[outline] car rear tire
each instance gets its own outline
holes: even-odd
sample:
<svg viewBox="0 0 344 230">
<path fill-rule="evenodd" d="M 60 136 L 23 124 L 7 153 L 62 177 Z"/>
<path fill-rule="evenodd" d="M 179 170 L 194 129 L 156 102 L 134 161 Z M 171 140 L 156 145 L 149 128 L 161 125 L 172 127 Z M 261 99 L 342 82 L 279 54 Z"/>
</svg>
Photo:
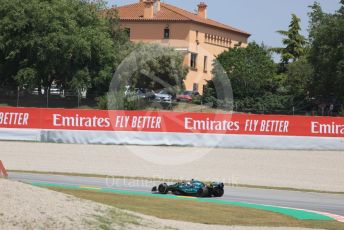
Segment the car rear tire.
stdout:
<svg viewBox="0 0 344 230">
<path fill-rule="evenodd" d="M 168 185 L 165 183 L 161 184 L 160 184 L 158 188 L 159 193 L 162 194 L 167 194 L 168 192 Z"/>
<path fill-rule="evenodd" d="M 220 188 L 214 188 L 213 193 L 214 196 L 217 197 L 222 197 L 224 194 L 224 189 Z"/>
<path fill-rule="evenodd" d="M 197 197 L 208 197 L 209 196 L 209 192 L 207 187 L 202 187 L 204 188 L 200 188 L 197 192 Z"/>
</svg>

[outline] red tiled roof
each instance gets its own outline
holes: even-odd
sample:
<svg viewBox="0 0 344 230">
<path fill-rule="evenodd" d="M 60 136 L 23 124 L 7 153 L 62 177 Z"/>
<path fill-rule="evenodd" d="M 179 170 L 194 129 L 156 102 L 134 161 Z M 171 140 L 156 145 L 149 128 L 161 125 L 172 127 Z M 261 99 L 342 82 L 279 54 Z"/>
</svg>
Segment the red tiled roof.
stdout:
<svg viewBox="0 0 344 230">
<path fill-rule="evenodd" d="M 196 14 L 187 11 L 182 9 L 165 3 L 161 3 L 161 8 L 159 12 L 151 19 L 143 18 L 144 10 L 144 2 L 133 4 L 117 7 L 119 15 L 121 20 L 142 21 L 175 21 L 194 22 L 206 25 L 215 27 L 226 30 L 232 31 L 243 34 L 250 37 L 250 34 L 244 31 L 238 29 L 218 22 L 210 19 L 206 19 L 201 17 Z"/>
</svg>

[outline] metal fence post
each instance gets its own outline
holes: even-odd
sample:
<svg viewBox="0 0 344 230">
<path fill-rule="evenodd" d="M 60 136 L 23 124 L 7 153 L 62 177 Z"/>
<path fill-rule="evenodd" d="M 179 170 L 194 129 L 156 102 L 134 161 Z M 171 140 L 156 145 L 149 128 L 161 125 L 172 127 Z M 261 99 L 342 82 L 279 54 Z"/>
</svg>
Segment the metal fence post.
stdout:
<svg viewBox="0 0 344 230">
<path fill-rule="evenodd" d="M 78 89 L 77 91 L 78 95 L 78 99 L 77 97 L 78 101 L 78 108 L 80 108 L 80 90 Z"/>
<path fill-rule="evenodd" d="M 19 100 L 20 94 L 19 96 L 20 92 L 20 88 L 18 85 L 17 90 L 17 107 L 19 107 Z"/>
<path fill-rule="evenodd" d="M 46 100 L 47 98 L 46 103 L 46 107 L 49 108 L 49 87 L 47 87 L 46 92 L 47 97 Z"/>
</svg>

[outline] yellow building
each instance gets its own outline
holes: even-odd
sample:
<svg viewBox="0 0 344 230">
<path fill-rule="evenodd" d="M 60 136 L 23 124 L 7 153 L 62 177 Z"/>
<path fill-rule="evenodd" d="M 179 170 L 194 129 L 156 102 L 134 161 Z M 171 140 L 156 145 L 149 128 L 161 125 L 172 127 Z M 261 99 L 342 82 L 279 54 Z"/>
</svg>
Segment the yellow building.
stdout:
<svg viewBox="0 0 344 230">
<path fill-rule="evenodd" d="M 206 80 L 212 79 L 212 64 L 215 57 L 224 51 L 236 45 L 246 46 L 250 35 L 249 33 L 243 31 L 207 18 L 207 5 L 202 1 L 198 6 L 198 13 L 192 13 L 182 9 L 165 3 L 161 3 L 160 0 L 139 0 L 139 3 L 117 7 L 122 27 L 126 29 L 130 35 L 130 40 L 134 42 L 157 43 L 173 47 L 180 51 L 185 53 L 185 59 L 184 64 L 191 67 L 185 81 L 186 90 L 193 91 L 203 92 L 203 87 L 206 83 Z"/>
</svg>

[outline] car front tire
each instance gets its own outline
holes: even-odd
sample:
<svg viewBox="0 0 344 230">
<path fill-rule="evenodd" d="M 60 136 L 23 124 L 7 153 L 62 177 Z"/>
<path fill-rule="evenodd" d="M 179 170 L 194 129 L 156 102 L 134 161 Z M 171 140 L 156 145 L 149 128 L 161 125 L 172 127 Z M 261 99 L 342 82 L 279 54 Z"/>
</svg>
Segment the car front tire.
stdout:
<svg viewBox="0 0 344 230">
<path fill-rule="evenodd" d="M 214 188 L 213 193 L 214 196 L 217 197 L 222 197 L 224 194 L 224 189 L 220 188 Z"/>
<path fill-rule="evenodd" d="M 168 185 L 165 183 L 161 184 L 160 184 L 158 188 L 159 193 L 162 194 L 167 194 L 168 192 Z"/>
</svg>

